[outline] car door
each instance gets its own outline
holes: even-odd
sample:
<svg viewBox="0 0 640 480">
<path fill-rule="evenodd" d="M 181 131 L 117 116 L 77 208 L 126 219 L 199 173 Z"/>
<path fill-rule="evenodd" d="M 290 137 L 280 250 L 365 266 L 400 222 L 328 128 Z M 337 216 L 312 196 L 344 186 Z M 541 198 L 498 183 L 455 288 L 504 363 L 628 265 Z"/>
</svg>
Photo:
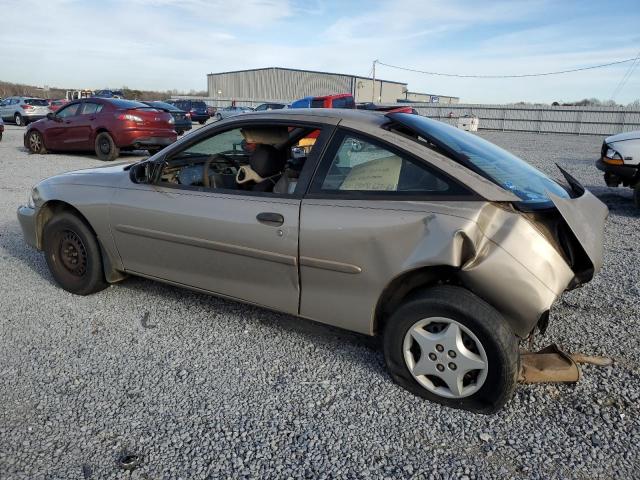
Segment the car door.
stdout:
<svg viewBox="0 0 640 480">
<path fill-rule="evenodd" d="M 456 231 L 460 221 L 451 205 L 452 201 L 477 201 L 478 197 L 456 181 L 396 147 L 381 142 L 372 137 L 344 129 L 338 131 L 321 162 L 301 209 L 300 244 L 301 316 L 368 334 L 372 333 L 372 322 L 380 296 L 390 281 L 412 265 L 423 266 L 421 254 L 432 245 L 441 248 L 442 240 L 432 236 L 443 229 L 429 227 L 446 223 L 449 231 Z M 447 256 L 445 248 L 438 255 Z"/>
<path fill-rule="evenodd" d="M 45 144 L 49 148 L 53 150 L 64 150 L 69 149 L 69 140 L 73 134 L 72 129 L 74 126 L 73 120 L 77 118 L 80 105 L 79 101 L 65 106 L 56 112 L 53 120 L 47 120 L 47 124 L 44 130 Z"/>
<path fill-rule="evenodd" d="M 206 188 L 190 185 L 188 177 L 201 175 L 201 166 L 191 170 L 181 167 L 179 183 L 130 184 L 118 191 L 110 208 L 111 229 L 125 269 L 136 274 L 237 299 L 294 314 L 298 314 L 299 300 L 298 259 L 298 239 L 301 193 L 289 194 L 264 193 L 221 188 Z M 247 144 L 240 129 L 227 127 L 197 135 L 183 147 L 165 154 L 165 171 L 170 171 L 179 159 L 208 155 L 212 157 L 219 153 L 239 152 Z"/>
<path fill-rule="evenodd" d="M 73 126 L 69 134 L 68 144 L 75 149 L 91 149 L 94 147 L 92 141 L 94 137 L 93 133 L 95 128 L 95 123 L 99 114 L 103 107 L 101 103 L 89 101 L 84 101 L 81 106 L 77 114 L 74 118 Z"/>
</svg>

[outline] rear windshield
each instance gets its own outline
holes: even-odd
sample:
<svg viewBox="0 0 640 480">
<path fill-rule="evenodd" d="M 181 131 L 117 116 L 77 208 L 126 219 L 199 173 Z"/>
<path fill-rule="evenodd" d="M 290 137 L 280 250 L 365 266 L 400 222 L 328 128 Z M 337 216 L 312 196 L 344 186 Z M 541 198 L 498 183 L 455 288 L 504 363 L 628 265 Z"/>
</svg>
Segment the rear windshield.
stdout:
<svg viewBox="0 0 640 480">
<path fill-rule="evenodd" d="M 204 101 L 193 101 L 192 104 L 192 108 L 197 109 L 206 109 L 207 107 Z"/>
<path fill-rule="evenodd" d="M 324 106 L 324 99 L 315 99 L 311 101 L 311 108 L 323 108 Z"/>
<path fill-rule="evenodd" d="M 48 106 L 48 102 L 46 100 L 42 99 L 25 99 L 23 103 L 34 106 Z"/>
<path fill-rule="evenodd" d="M 472 165 L 487 178 L 518 196 L 524 204 L 534 207 L 543 207 L 552 206 L 548 192 L 563 198 L 569 198 L 567 191 L 557 183 L 537 169 L 518 157 L 487 141 L 475 135 L 451 126 L 447 124 L 418 115 L 403 113 L 392 114 L 391 118 L 399 120 L 402 124 L 433 143 L 440 143 L 452 150 L 465 156 Z"/>
<path fill-rule="evenodd" d="M 152 102 L 148 102 L 148 105 L 158 108 L 171 111 L 176 111 L 180 110 L 175 106 L 164 102 L 159 101 L 156 101 Z"/>
<path fill-rule="evenodd" d="M 120 99 L 107 99 L 111 104 L 120 109 L 130 109 L 149 108 L 149 106 L 143 103 L 135 101 Z"/>
</svg>

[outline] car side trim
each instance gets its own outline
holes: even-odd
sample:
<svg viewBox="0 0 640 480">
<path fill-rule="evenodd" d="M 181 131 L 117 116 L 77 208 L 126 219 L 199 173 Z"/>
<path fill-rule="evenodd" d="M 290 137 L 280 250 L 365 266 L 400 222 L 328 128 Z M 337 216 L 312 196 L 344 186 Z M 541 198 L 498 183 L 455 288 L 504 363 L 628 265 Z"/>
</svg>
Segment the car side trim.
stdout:
<svg viewBox="0 0 640 480">
<path fill-rule="evenodd" d="M 117 224 L 114 229 L 122 233 L 129 234 L 171 242 L 203 248 L 238 255 L 250 257 L 287 265 L 297 266 L 297 257 L 236 245 L 213 241 L 205 239 L 175 234 L 127 225 Z"/>
<path fill-rule="evenodd" d="M 358 274 L 362 272 L 362 268 L 356 265 L 349 264 L 335 261 L 301 256 L 300 259 L 300 265 L 305 266 L 350 274 Z"/>
</svg>

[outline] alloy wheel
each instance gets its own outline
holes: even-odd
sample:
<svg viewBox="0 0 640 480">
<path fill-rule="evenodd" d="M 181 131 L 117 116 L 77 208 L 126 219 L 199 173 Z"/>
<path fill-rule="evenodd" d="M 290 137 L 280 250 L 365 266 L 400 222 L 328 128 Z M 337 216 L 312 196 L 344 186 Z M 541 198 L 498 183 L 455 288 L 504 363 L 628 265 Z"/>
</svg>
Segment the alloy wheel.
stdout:
<svg viewBox="0 0 640 480">
<path fill-rule="evenodd" d="M 29 146 L 31 151 L 34 152 L 39 152 L 42 146 L 42 140 L 40 136 L 37 132 L 33 131 L 29 136 Z"/>
<path fill-rule="evenodd" d="M 441 317 L 433 317 L 420 320 L 412 325 L 405 335 L 403 345 L 403 354 L 406 365 L 414 378 L 421 386 L 437 395 L 447 398 L 463 398 L 474 394 L 481 388 L 487 378 L 488 364 L 486 352 L 479 339 L 464 325 L 452 319 Z"/>
</svg>

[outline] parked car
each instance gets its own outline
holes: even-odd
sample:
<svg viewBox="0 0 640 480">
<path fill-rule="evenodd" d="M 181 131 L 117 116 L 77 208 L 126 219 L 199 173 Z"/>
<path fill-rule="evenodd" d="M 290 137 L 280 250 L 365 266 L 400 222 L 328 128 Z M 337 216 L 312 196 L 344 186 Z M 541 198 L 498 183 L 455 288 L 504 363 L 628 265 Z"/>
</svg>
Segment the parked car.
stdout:
<svg viewBox="0 0 640 480">
<path fill-rule="evenodd" d="M 1 142 L 4 130 L 4 123 L 1 117 L 0 119 L 0 140 Z"/>
<path fill-rule="evenodd" d="M 189 113 L 191 117 L 192 122 L 197 122 L 202 125 L 210 118 L 208 111 L 208 107 L 204 101 L 194 100 L 189 100 L 180 99 L 176 100 L 171 100 L 166 102 L 174 105 L 181 110 Z"/>
<path fill-rule="evenodd" d="M 74 294 L 88 295 L 132 274 L 230 298 L 366 334 L 383 336 L 384 357 L 393 379 L 413 393 L 444 405 L 485 413 L 496 411 L 511 397 L 519 372 L 519 341 L 548 323 L 550 309 L 563 292 L 589 282 L 602 266 L 605 206 L 565 171 L 565 187 L 518 158 L 481 138 L 416 114 L 336 110 L 280 110 L 237 117 L 210 124 L 141 163 L 81 170 L 44 179 L 33 188 L 28 202 L 17 213 L 27 243 L 43 251 L 52 276 L 61 287 Z M 294 153 L 296 143 L 316 130 L 321 134 L 307 157 Z M 360 152 L 351 151 L 352 138 L 366 145 Z"/>
<path fill-rule="evenodd" d="M 250 107 L 242 106 L 229 106 L 227 107 L 218 109 L 215 116 L 216 120 L 220 120 L 228 118 L 237 115 L 253 112 L 254 111 Z"/>
<path fill-rule="evenodd" d="M 262 111 L 275 110 L 282 109 L 287 107 L 287 105 L 282 103 L 263 103 L 258 106 L 253 110 L 256 111 Z"/>
<path fill-rule="evenodd" d="M 360 103 L 356 104 L 356 108 L 359 109 L 374 111 L 390 112 L 401 113 L 405 113 L 418 114 L 418 111 L 414 108 L 409 106 L 387 105 L 381 105 L 370 102 Z"/>
<path fill-rule="evenodd" d="M 27 125 L 31 122 L 44 118 L 50 111 L 48 103 L 45 99 L 30 97 L 13 96 L 3 99 L 0 103 L 0 116 L 5 121 L 12 121 L 19 126 Z"/>
<path fill-rule="evenodd" d="M 317 96 L 309 96 L 292 102 L 289 108 L 338 108 L 351 109 L 355 108 L 355 103 L 352 94 L 333 94 L 335 95 Z"/>
<path fill-rule="evenodd" d="M 24 137 L 24 145 L 32 153 L 45 153 L 49 150 L 56 151 L 94 151 L 100 160 L 115 160 L 121 150 L 145 149 L 153 153 L 174 142 L 177 137 L 174 127 L 174 118 L 168 113 L 139 102 L 120 99 L 90 98 L 69 103 L 56 112 L 48 114 L 46 119 L 31 124 L 26 131 Z"/>
<path fill-rule="evenodd" d="M 217 111 L 217 107 L 207 105 L 207 112 L 210 118 L 213 118 L 215 115 Z"/>
<path fill-rule="evenodd" d="M 192 129 L 192 121 L 189 113 L 181 110 L 174 105 L 165 102 L 157 101 L 146 101 L 141 103 L 143 103 L 154 108 L 170 113 L 174 119 L 174 128 L 178 135 L 182 135 L 184 132 Z"/>
<path fill-rule="evenodd" d="M 93 95 L 93 97 L 104 98 L 119 98 L 124 99 L 125 97 L 124 93 L 120 90 L 112 90 L 106 89 L 104 90 L 97 90 Z"/>
<path fill-rule="evenodd" d="M 636 207 L 640 209 L 640 131 L 632 131 L 607 137 L 604 141 L 601 150 L 601 155 L 596 164 L 598 169 L 604 172 L 604 179 L 608 187 L 616 187 L 621 185 L 632 188 L 634 192 L 634 202 Z"/>
<path fill-rule="evenodd" d="M 55 112 L 68 103 L 69 103 L 69 101 L 65 99 L 53 99 L 48 101 L 49 109 L 53 112 Z"/>
</svg>

